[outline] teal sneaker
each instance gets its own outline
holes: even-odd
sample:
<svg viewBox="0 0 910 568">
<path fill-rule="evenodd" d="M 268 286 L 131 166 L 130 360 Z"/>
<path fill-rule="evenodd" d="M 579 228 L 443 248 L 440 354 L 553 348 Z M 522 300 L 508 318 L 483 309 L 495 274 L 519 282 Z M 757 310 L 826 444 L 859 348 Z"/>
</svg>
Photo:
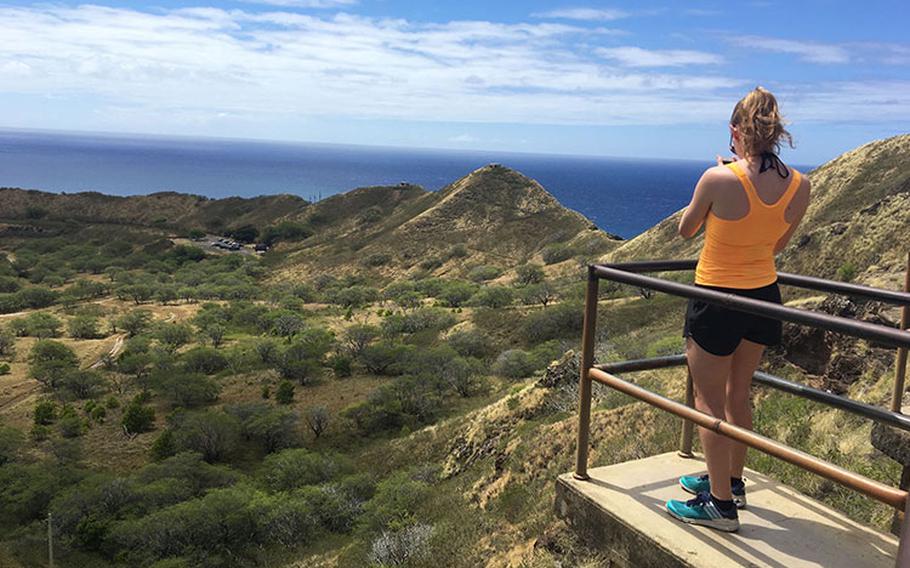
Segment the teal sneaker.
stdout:
<svg viewBox="0 0 910 568">
<path fill-rule="evenodd" d="M 730 512 L 725 512 L 719 509 L 708 492 L 698 493 L 695 498 L 688 501 L 671 500 L 667 502 L 666 509 L 671 516 L 686 523 L 704 526 L 727 532 L 736 532 L 740 526 L 736 506 L 730 507 Z"/>
<path fill-rule="evenodd" d="M 679 478 L 679 485 L 686 491 L 694 495 L 704 492 L 710 492 L 710 484 L 708 474 L 696 476 L 683 476 Z M 731 490 L 734 502 L 738 509 L 743 509 L 747 506 L 745 487 L 742 479 L 731 482 Z"/>
</svg>

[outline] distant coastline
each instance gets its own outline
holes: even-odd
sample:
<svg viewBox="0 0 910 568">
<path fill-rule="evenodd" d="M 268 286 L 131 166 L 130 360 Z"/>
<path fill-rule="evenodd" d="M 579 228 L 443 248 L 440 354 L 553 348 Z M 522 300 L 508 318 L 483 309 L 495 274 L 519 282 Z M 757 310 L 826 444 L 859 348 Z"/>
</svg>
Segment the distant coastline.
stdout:
<svg viewBox="0 0 910 568">
<path fill-rule="evenodd" d="M 0 186 L 59 192 L 95 191 L 115 195 L 132 195 L 168 191 L 197 194 L 215 198 L 290 193 L 312 201 L 362 186 L 413 183 L 435 191 L 484 164 L 492 162 L 503 163 L 536 179 L 565 206 L 579 211 L 607 231 L 629 239 L 686 204 L 694 183 L 710 162 L 556 155 L 273 142 L 226 139 L 79 133 L 0 129 Z"/>
</svg>

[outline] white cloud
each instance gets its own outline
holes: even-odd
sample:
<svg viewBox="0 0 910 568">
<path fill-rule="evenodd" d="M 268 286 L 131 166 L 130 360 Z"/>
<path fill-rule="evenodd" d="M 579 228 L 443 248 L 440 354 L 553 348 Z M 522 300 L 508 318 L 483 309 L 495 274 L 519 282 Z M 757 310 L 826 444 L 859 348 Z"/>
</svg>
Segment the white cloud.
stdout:
<svg viewBox="0 0 910 568">
<path fill-rule="evenodd" d="M 466 133 L 451 137 L 447 141 L 460 144 L 466 144 L 475 143 L 480 140 L 476 137 Z"/>
<path fill-rule="evenodd" d="M 826 64 L 844 64 L 851 61 L 850 52 L 844 47 L 837 45 L 759 36 L 736 36 L 729 41 L 742 47 L 781 53 L 793 54 L 808 62 Z"/>
<path fill-rule="evenodd" d="M 541 18 L 564 19 L 586 21 L 610 21 L 629 17 L 630 13 L 622 10 L 612 9 L 576 8 L 564 8 L 541 12 L 533 13 L 531 17 Z"/>
<path fill-rule="evenodd" d="M 5 30 L 0 49 L 0 94 L 11 100 L 35 100 L 52 95 L 59 99 L 47 103 L 48 115 L 66 116 L 77 111 L 97 129 L 166 131 L 193 134 L 227 123 L 264 133 L 291 123 L 305 125 L 307 117 L 452 122 L 615 125 L 697 123 L 728 116 L 730 106 L 755 80 L 701 72 L 696 67 L 679 74 L 653 68 L 718 64 L 713 54 L 681 50 L 646 51 L 637 47 L 590 49 L 602 30 L 548 21 L 508 24 L 484 21 L 457 21 L 427 24 L 398 19 L 377 19 L 342 13 L 318 16 L 296 12 L 226 10 L 199 8 L 149 12 L 87 5 L 72 8 L 46 4 L 32 7 L 0 7 L 0 29 Z M 856 112 L 897 120 L 910 117 L 910 91 L 895 82 L 869 86 L 869 107 Z M 807 117 L 834 114 L 842 99 L 855 96 L 856 90 L 831 86 L 812 91 L 816 99 L 806 101 Z M 3 115 L 15 117 L 18 109 L 7 105 Z M 41 123 L 33 127 L 61 126 Z"/>
<path fill-rule="evenodd" d="M 599 48 L 595 52 L 606 59 L 618 61 L 622 65 L 630 67 L 670 67 L 692 65 L 715 65 L 723 62 L 722 58 L 715 54 L 700 51 L 688 50 L 649 50 L 632 46 L 623 46 L 612 48 Z"/>
</svg>

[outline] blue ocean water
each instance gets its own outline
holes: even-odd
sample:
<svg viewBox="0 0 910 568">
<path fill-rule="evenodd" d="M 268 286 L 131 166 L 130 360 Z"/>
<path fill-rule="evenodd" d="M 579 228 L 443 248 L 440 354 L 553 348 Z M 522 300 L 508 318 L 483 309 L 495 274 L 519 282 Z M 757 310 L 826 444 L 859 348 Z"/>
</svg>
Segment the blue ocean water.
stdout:
<svg viewBox="0 0 910 568">
<path fill-rule="evenodd" d="M 206 139 L 125 136 L 0 130 L 0 187 L 17 187 L 58 192 L 96 191 L 117 195 L 145 194 L 160 191 L 179 191 L 217 197 L 291 193 L 312 200 L 363 186 L 393 184 L 405 181 L 436 191 L 481 166 L 493 162 L 509 166 L 537 180 L 565 206 L 580 212 L 606 231 L 628 238 L 640 233 L 687 203 L 695 183 L 710 162 L 581 157 L 493 152 L 433 150 Z"/>
</svg>

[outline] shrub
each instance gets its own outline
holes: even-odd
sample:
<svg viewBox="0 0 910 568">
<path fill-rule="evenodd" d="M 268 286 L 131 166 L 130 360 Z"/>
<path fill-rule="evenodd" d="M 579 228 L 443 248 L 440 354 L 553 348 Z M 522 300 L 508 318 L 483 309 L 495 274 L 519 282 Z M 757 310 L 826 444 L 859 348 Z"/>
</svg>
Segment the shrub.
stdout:
<svg viewBox="0 0 910 568">
<path fill-rule="evenodd" d="M 509 288 L 498 286 L 487 286 L 478 291 L 470 300 L 470 305 L 481 306 L 497 309 L 505 307 L 513 303 L 514 295 L 513 291 Z"/>
<path fill-rule="evenodd" d="M 221 352 L 213 348 L 200 346 L 192 349 L 184 354 L 182 358 L 183 366 L 185 370 L 191 373 L 200 373 L 208 375 L 212 375 L 225 369 L 228 365 L 228 360 Z"/>
<path fill-rule="evenodd" d="M 575 256 L 577 251 L 569 245 L 562 243 L 547 245 L 541 252 L 545 264 L 550 265 L 565 261 Z"/>
<path fill-rule="evenodd" d="M 569 303 L 561 303 L 550 308 L 539 311 L 528 316 L 522 325 L 521 333 L 526 342 L 533 344 L 553 339 L 568 337 L 576 337 L 580 333 L 583 321 L 583 311 L 580 305 Z"/>
<path fill-rule="evenodd" d="M 537 365 L 530 353 L 519 349 L 511 349 L 501 353 L 494 363 L 493 368 L 494 373 L 501 376 L 515 379 L 527 377 L 533 373 L 536 369 Z"/>
<path fill-rule="evenodd" d="M 409 353 L 411 348 L 400 343 L 382 342 L 366 347 L 361 354 L 361 361 L 369 372 L 378 375 L 397 375 L 402 373 L 402 363 L 405 356 Z"/>
<path fill-rule="evenodd" d="M 385 318 L 381 325 L 383 332 L 388 335 L 401 333 L 411 334 L 426 330 L 444 330 L 455 324 L 456 318 L 449 313 L 438 308 L 421 308 L 405 314 L 394 314 Z"/>
<path fill-rule="evenodd" d="M 334 479 L 352 470 L 352 464 L 344 457 L 336 454 L 324 454 L 316 453 L 306 449 L 289 449 L 269 456 L 264 461 L 259 476 L 265 486 L 272 491 L 287 491 L 310 485 L 317 485 Z"/>
<path fill-rule="evenodd" d="M 72 349 L 62 343 L 51 340 L 39 340 L 33 347 L 29 355 L 29 375 L 48 387 L 55 388 L 60 385 L 67 374 L 78 368 L 78 359 Z"/>
<path fill-rule="evenodd" d="M 60 430 L 62 436 L 66 438 L 72 438 L 80 436 L 84 433 L 85 425 L 84 420 L 73 411 L 67 412 L 65 410 L 58 422 L 58 427 Z"/>
<path fill-rule="evenodd" d="M 20 330 L 24 331 L 23 335 L 27 335 L 43 339 L 57 337 L 60 333 L 61 321 L 50 314 L 42 312 L 36 312 L 24 317 L 21 325 L 17 324 Z"/>
<path fill-rule="evenodd" d="M 179 323 L 164 323 L 157 329 L 156 337 L 161 344 L 170 352 L 175 352 L 184 345 L 190 342 L 193 336 L 193 331 L 188 325 Z"/>
<path fill-rule="evenodd" d="M 57 418 L 57 406 L 53 401 L 47 400 L 40 400 L 36 405 L 33 412 L 34 423 L 37 425 L 48 425 L 53 423 Z"/>
<path fill-rule="evenodd" d="M 0 426 L 0 467 L 17 459 L 20 450 L 24 444 L 25 440 L 23 435 L 19 430 L 5 426 Z"/>
<path fill-rule="evenodd" d="M 839 267 L 837 271 L 837 278 L 842 281 L 847 282 L 853 281 L 857 274 L 858 270 L 855 264 L 851 261 L 847 261 Z"/>
<path fill-rule="evenodd" d="M 369 556 L 370 565 L 383 566 L 403 566 L 426 557 L 429 555 L 433 526 L 421 523 L 417 523 L 396 531 L 384 531 L 372 541 Z"/>
<path fill-rule="evenodd" d="M 236 449 L 239 442 L 241 426 L 239 420 L 235 417 L 220 411 L 209 410 L 182 413 L 172 418 L 176 447 L 182 451 L 192 451 L 201 454 L 204 460 L 209 463 L 223 460 L 229 457 Z"/>
<path fill-rule="evenodd" d="M 122 425 L 128 434 L 136 434 L 149 431 L 153 428 L 155 416 L 154 409 L 134 400 L 125 409 L 122 419 Z"/>
<path fill-rule="evenodd" d="M 282 404 L 288 404 L 293 403 L 295 387 L 294 383 L 288 380 L 284 380 L 279 383 L 275 397 L 276 401 Z"/>
<path fill-rule="evenodd" d="M 428 483 L 420 480 L 412 479 L 408 472 L 398 472 L 377 485 L 375 495 L 364 505 L 364 514 L 361 520 L 361 525 L 364 529 L 377 532 L 385 530 L 397 530 L 412 525 L 416 518 L 418 507 L 430 496 L 430 487 Z"/>
<path fill-rule="evenodd" d="M 364 260 L 364 264 L 369 267 L 378 267 L 387 265 L 392 259 L 391 255 L 387 253 L 376 253 L 371 255 Z"/>
<path fill-rule="evenodd" d="M 459 330 L 452 333 L 446 338 L 446 342 L 460 355 L 480 359 L 490 356 L 492 352 L 492 342 L 491 338 L 482 332 L 477 330 Z"/>
<path fill-rule="evenodd" d="M 89 316 L 78 316 L 71 319 L 68 323 L 67 327 L 69 335 L 73 338 L 80 339 L 93 339 L 98 337 L 98 326 L 97 319 Z"/>
<path fill-rule="evenodd" d="M 483 282 L 497 278 L 503 273 L 500 268 L 488 265 L 479 265 L 469 270 L 468 277 L 471 281 L 478 282 Z"/>
<path fill-rule="evenodd" d="M 350 377 L 352 373 L 352 361 L 350 357 L 343 355 L 335 355 L 331 360 L 330 364 L 336 378 Z"/>
<path fill-rule="evenodd" d="M 311 407 L 308 407 L 305 413 L 305 420 L 308 427 L 313 433 L 315 438 L 319 438 L 328 426 L 330 417 L 327 409 L 323 406 L 315 406 Z"/>
<path fill-rule="evenodd" d="M 545 308 L 557 298 L 556 291 L 552 285 L 546 282 L 539 282 L 541 283 L 527 285 L 522 289 L 520 294 L 522 302 L 526 305 L 540 304 Z"/>
<path fill-rule="evenodd" d="M 344 411 L 345 416 L 353 420 L 364 433 L 374 433 L 387 430 L 399 430 L 403 427 L 413 428 L 434 421 L 442 408 L 442 388 L 433 375 L 417 377 L 413 376 L 404 376 L 388 384 L 383 385 L 369 395 L 366 401 L 350 407 Z"/>
<path fill-rule="evenodd" d="M 359 357 L 362 352 L 372 341 L 378 337 L 380 333 L 380 329 L 376 326 L 365 324 L 354 324 L 345 329 L 344 334 L 344 345 L 353 357 Z"/>
<path fill-rule="evenodd" d="M 470 254 L 467 248 L 464 244 L 458 243 L 460 244 L 453 245 L 448 254 L 448 258 L 465 258 Z"/>
<path fill-rule="evenodd" d="M 140 334 L 147 329 L 151 322 L 152 318 L 152 314 L 145 310 L 135 310 L 123 315 L 116 320 L 116 325 L 124 330 L 132 337 Z"/>
<path fill-rule="evenodd" d="M 9 328 L 0 327 L 0 357 L 7 358 L 13 358 L 15 355 L 15 336 Z"/>
<path fill-rule="evenodd" d="M 11 370 L 10 364 L 6 363 L 0 363 L 0 376 L 10 374 Z"/>
<path fill-rule="evenodd" d="M 60 378 L 59 387 L 66 390 L 74 397 L 78 399 L 85 399 L 92 398 L 100 394 L 105 387 L 106 382 L 102 376 L 96 371 L 89 369 L 80 369 L 76 368 L 65 371 Z"/>
<path fill-rule="evenodd" d="M 459 307 L 469 300 L 476 293 L 477 289 L 475 284 L 467 282 L 455 280 L 446 283 L 436 296 L 445 305 L 449 307 Z"/>
<path fill-rule="evenodd" d="M 221 387 L 215 380 L 201 373 L 183 373 L 168 372 L 157 374 L 153 381 L 155 388 L 165 396 L 174 407 L 193 408 L 216 402 L 220 393 Z"/>
<path fill-rule="evenodd" d="M 540 265 L 532 264 L 525 264 L 516 268 L 516 272 L 515 285 L 521 287 L 542 282 L 544 279 L 544 271 Z"/>
</svg>

